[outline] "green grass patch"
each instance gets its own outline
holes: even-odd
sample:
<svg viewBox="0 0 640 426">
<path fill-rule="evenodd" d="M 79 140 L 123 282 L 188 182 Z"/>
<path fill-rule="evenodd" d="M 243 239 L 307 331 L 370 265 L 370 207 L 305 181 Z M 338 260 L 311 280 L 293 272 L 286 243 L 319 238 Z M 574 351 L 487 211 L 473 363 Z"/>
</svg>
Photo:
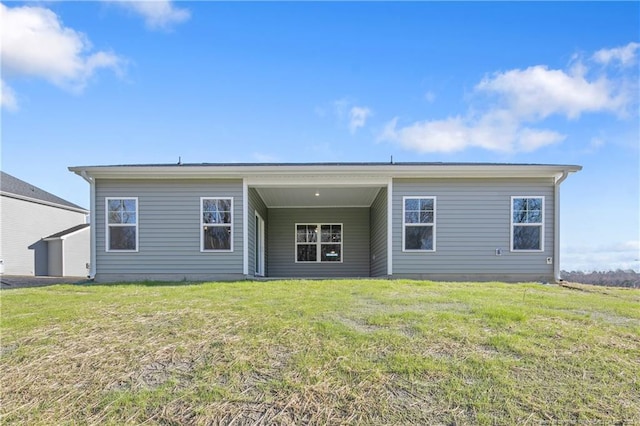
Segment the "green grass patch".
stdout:
<svg viewBox="0 0 640 426">
<path fill-rule="evenodd" d="M 581 287 L 577 289 L 531 284 L 477 283 L 438 283 L 423 281 L 346 280 L 292 281 L 267 282 L 88 285 L 61 285 L 1 292 L 0 417 L 1 424 L 229 424 L 640 424 L 640 290 Z"/>
</svg>

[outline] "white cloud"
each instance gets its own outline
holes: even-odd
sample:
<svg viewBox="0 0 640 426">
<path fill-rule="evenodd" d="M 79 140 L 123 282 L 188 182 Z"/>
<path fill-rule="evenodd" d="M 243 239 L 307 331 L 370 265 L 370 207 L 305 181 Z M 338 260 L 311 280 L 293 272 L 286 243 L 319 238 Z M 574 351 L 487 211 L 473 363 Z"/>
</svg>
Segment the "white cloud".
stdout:
<svg viewBox="0 0 640 426">
<path fill-rule="evenodd" d="M 189 9 L 179 8 L 175 7 L 170 0 L 152 0 L 122 1 L 116 0 L 115 3 L 134 12 L 144 18 L 146 26 L 150 29 L 169 29 L 173 26 L 187 21 L 191 15 Z"/>
<path fill-rule="evenodd" d="M 624 77 L 609 79 L 605 72 L 595 76 L 589 76 L 589 68 L 580 61 L 575 59 L 568 70 L 555 70 L 541 65 L 495 73 L 482 79 L 474 88 L 474 99 L 477 105 L 470 106 L 466 115 L 451 116 L 443 119 L 418 121 L 398 127 L 400 119 L 396 117 L 387 123 L 377 140 L 397 143 L 407 149 L 418 152 L 457 152 L 472 147 L 501 152 L 529 152 L 563 141 L 567 136 L 550 129 L 538 128 L 532 124 L 540 123 L 550 116 L 560 116 L 570 119 L 578 119 L 583 113 L 610 113 L 623 117 L 636 97 L 637 84 L 630 83 L 634 79 Z M 610 60 L 630 61 L 637 49 L 632 43 L 622 48 L 609 50 Z"/>
<path fill-rule="evenodd" d="M 1 53 L 4 78 L 22 76 L 42 78 L 60 87 L 79 92 L 83 90 L 89 80 L 97 70 L 104 68 L 113 70 L 119 74 L 123 60 L 113 53 L 102 51 L 90 53 L 91 44 L 84 34 L 64 26 L 57 15 L 47 8 L 28 6 L 9 8 L 0 3 L 0 19 L 2 27 L 0 35 L 2 40 Z"/>
<path fill-rule="evenodd" d="M 581 66 L 574 68 L 575 72 L 570 74 L 562 70 L 550 70 L 544 66 L 535 66 L 522 70 L 518 69 L 496 74 L 490 78 L 484 78 L 476 87 L 476 91 L 484 91 L 502 96 L 502 101 L 507 104 L 511 111 L 517 116 L 528 119 L 542 119 L 554 114 L 564 115 L 568 118 L 576 118 L 585 112 L 611 111 L 620 113 L 625 104 L 625 98 L 610 81 L 603 77 L 588 81 L 583 74 Z"/>
<path fill-rule="evenodd" d="M 595 61 L 602 64 L 607 65 L 617 60 L 622 66 L 629 66 L 635 64 L 637 57 L 637 51 L 640 47 L 640 43 L 635 42 L 631 42 L 625 46 L 609 49 L 602 49 L 595 52 L 592 58 Z"/>
<path fill-rule="evenodd" d="M 355 106 L 350 109 L 349 114 L 349 131 L 353 134 L 358 130 L 356 129 L 363 127 L 366 123 L 367 118 L 371 115 L 371 109 L 364 107 Z"/>
<path fill-rule="evenodd" d="M 1 107 L 7 110 L 13 111 L 17 110 L 17 102 L 14 91 L 2 80 L 0 78 L 0 101 Z"/>
<path fill-rule="evenodd" d="M 355 134 L 359 128 L 361 128 L 365 126 L 368 119 L 372 114 L 372 110 L 368 107 L 355 105 L 354 101 L 345 97 L 332 102 L 332 108 L 335 115 L 341 123 L 347 122 L 348 127 L 351 134 Z M 326 113 L 325 108 L 316 108 L 315 111 L 318 116 L 323 117 Z"/>
<path fill-rule="evenodd" d="M 434 152 L 447 153 L 458 152 L 471 147 L 478 147 L 493 151 L 506 152 L 514 150 L 529 152 L 544 146 L 562 141 L 565 136 L 553 131 L 543 129 L 519 128 L 507 118 L 491 117 L 495 114 L 487 114 L 475 123 L 461 117 L 451 117 L 447 119 L 417 122 L 402 128 L 397 128 L 398 117 L 387 123 L 379 139 L 397 142 L 406 149 L 422 153 Z"/>
<path fill-rule="evenodd" d="M 562 269 L 570 271 L 574 270 L 587 271 L 604 271 L 621 269 L 626 270 L 632 269 L 640 273 L 640 241 L 633 240 L 629 241 L 597 246 L 582 246 L 568 247 L 561 252 L 561 259 Z"/>
</svg>

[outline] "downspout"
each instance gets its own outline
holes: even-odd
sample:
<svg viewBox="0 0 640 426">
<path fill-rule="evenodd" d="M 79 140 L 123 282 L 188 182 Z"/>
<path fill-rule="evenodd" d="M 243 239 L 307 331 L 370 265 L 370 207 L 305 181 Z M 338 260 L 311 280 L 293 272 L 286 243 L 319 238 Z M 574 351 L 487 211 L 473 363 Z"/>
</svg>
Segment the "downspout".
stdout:
<svg viewBox="0 0 640 426">
<path fill-rule="evenodd" d="M 95 188 L 95 179 L 87 175 L 86 171 L 81 171 L 80 176 L 90 184 L 90 268 L 88 276 L 90 280 L 94 280 L 96 273 L 96 229 Z"/>
<path fill-rule="evenodd" d="M 565 170 L 559 178 L 556 178 L 554 186 L 554 277 L 556 282 L 561 282 L 560 269 L 560 188 L 560 184 L 569 176 L 569 172 Z"/>
<path fill-rule="evenodd" d="M 249 243 L 248 238 L 249 232 L 248 203 L 249 205 L 248 194 L 248 186 L 247 177 L 243 178 L 242 199 L 242 235 L 243 247 L 242 251 L 243 255 L 243 275 L 248 279 L 249 271 L 249 249 L 248 245 Z"/>
</svg>

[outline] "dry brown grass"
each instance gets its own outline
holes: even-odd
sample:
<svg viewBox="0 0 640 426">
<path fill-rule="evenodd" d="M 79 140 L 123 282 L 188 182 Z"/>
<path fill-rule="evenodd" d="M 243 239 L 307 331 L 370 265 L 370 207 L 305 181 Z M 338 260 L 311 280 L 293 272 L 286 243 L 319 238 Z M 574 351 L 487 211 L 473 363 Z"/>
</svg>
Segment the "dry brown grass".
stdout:
<svg viewBox="0 0 640 426">
<path fill-rule="evenodd" d="M 2 424 L 282 424 L 451 424 L 628 423 L 639 422 L 640 317 L 636 293 L 593 294 L 555 287 L 484 284 L 355 281 L 313 282 L 284 282 L 159 286 L 55 287 L 2 292 L 1 417 Z"/>
</svg>

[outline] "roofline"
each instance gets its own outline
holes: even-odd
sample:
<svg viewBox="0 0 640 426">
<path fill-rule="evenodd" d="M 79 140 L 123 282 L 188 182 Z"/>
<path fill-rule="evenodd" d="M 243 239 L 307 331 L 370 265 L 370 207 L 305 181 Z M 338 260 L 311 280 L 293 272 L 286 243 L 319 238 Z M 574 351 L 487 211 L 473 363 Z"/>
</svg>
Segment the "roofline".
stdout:
<svg viewBox="0 0 640 426">
<path fill-rule="evenodd" d="M 425 177 L 476 178 L 503 177 L 550 177 L 559 178 L 565 173 L 573 173 L 581 170 L 582 166 L 572 165 L 493 163 L 234 163 L 217 164 L 211 163 L 199 164 L 167 164 L 86 166 L 68 167 L 70 171 L 82 176 L 83 174 L 100 179 L 160 179 L 165 178 L 181 179 L 225 178 L 234 179 L 257 176 L 297 176 L 315 174 L 339 176 L 381 176 L 398 178 Z"/>
<path fill-rule="evenodd" d="M 79 207 L 78 208 L 64 205 L 43 200 L 24 196 L 4 191 L 0 191 L 0 195 L 5 196 L 12 198 L 52 207 L 58 208 L 71 211 L 85 214 L 89 214 L 89 210 Z"/>
<path fill-rule="evenodd" d="M 74 235 L 85 230 L 89 230 L 90 226 L 90 224 L 86 223 L 88 224 L 82 224 L 82 227 L 79 227 L 72 232 L 66 233 L 62 235 L 58 236 L 53 236 L 57 234 L 52 234 L 51 236 L 45 237 L 44 236 L 43 241 L 48 241 L 63 240 L 70 236 Z M 78 227 L 76 226 L 69 229 L 75 228 Z"/>
</svg>

